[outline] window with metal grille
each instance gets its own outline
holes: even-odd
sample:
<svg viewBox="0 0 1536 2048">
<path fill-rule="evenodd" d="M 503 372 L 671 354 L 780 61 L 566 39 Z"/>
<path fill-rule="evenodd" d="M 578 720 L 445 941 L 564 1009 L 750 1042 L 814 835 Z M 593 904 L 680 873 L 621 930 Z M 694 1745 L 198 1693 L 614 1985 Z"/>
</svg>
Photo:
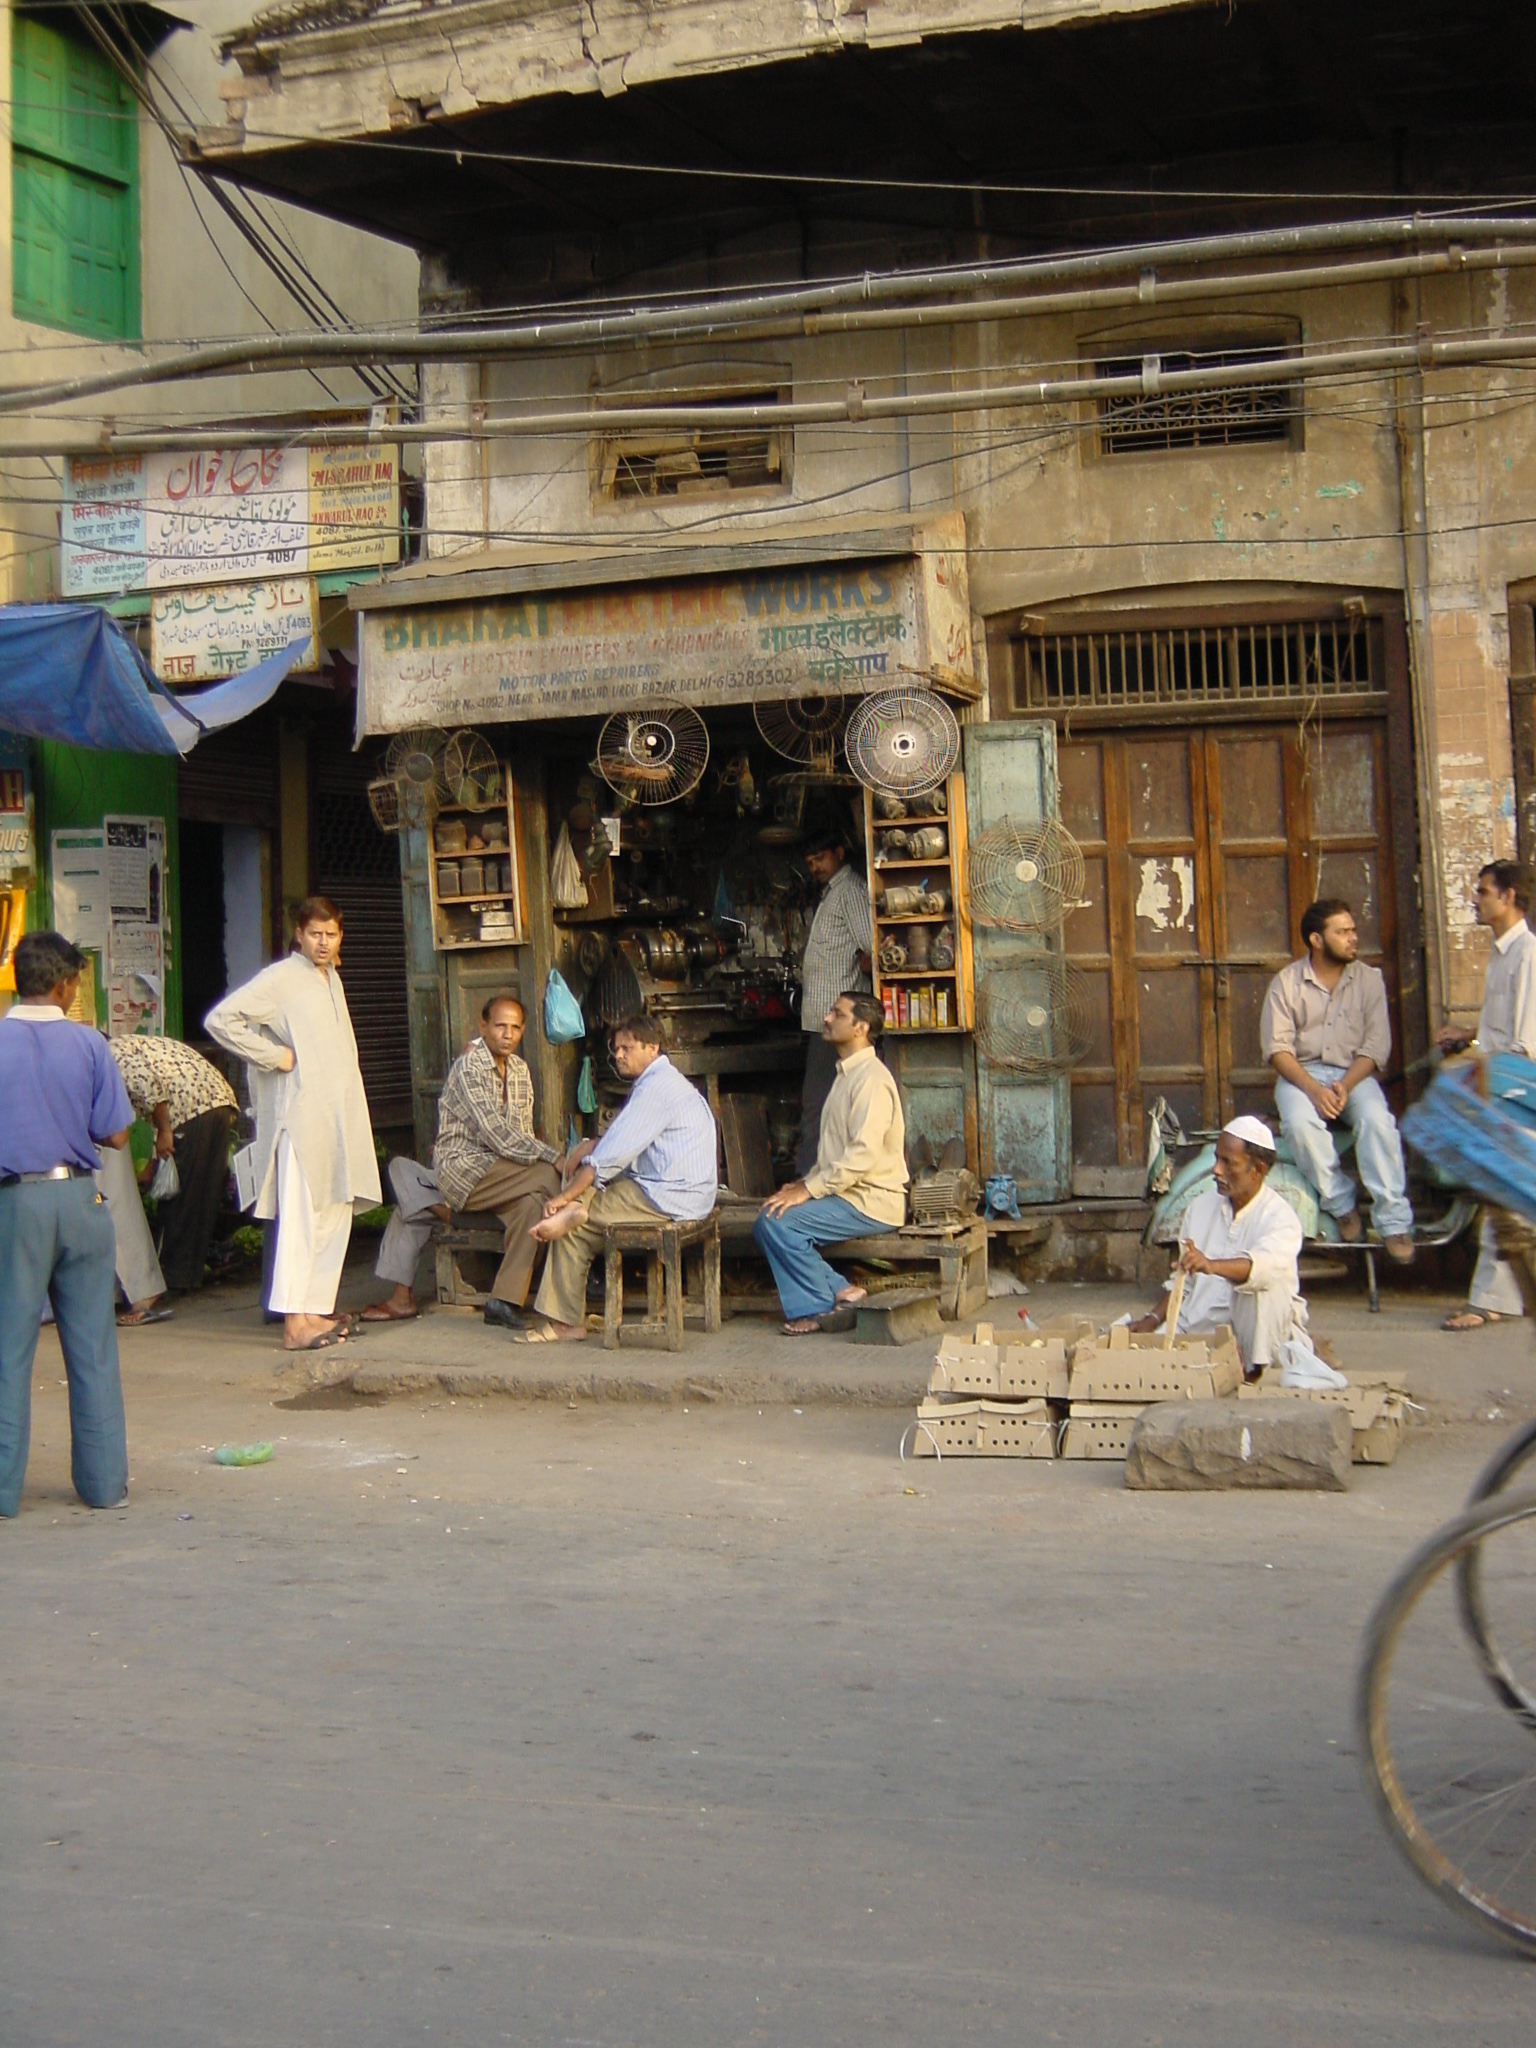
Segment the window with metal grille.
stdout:
<svg viewBox="0 0 1536 2048">
<path fill-rule="evenodd" d="M 137 129 L 138 109 L 127 85 L 101 52 L 38 17 L 19 13 L 12 16 L 12 233 L 13 313 L 20 318 L 100 338 L 134 340 L 140 335 L 140 277 Z"/>
<path fill-rule="evenodd" d="M 1177 708 L 1199 705 L 1306 704 L 1381 695 L 1385 688 L 1380 625 L 1369 619 L 1342 619 L 1054 633 L 1048 630 L 1027 632 L 1016 643 L 1013 702 L 1021 712 Z"/>
<path fill-rule="evenodd" d="M 727 492 L 787 489 L 791 480 L 792 432 L 788 429 L 757 422 L 696 428 L 630 429 L 599 437 L 595 465 L 598 496 L 609 501 L 695 497 Z M 697 402 L 773 407 L 788 401 L 788 390 L 732 387 L 690 388 L 687 392 L 609 393 L 607 403 L 629 407 Z"/>
<path fill-rule="evenodd" d="M 1224 389 L 1129 394 L 1098 399 L 1100 452 L 1109 455 L 1293 441 L 1301 415 L 1301 388 L 1292 378 L 1277 379 Z M 1284 358 L 1291 350 L 1279 342 L 1269 347 L 1164 350 L 1150 348 L 1135 356 L 1107 356 L 1092 362 L 1093 374 L 1108 377 L 1142 376 L 1144 360 L 1155 358 L 1161 374 L 1227 366 L 1255 367 Z"/>
</svg>

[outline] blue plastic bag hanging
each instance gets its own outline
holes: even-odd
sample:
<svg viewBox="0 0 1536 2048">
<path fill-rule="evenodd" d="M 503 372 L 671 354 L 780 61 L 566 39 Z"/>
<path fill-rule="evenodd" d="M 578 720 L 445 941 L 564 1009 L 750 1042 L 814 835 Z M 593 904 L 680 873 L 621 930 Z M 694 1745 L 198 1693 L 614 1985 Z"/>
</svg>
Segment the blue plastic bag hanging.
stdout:
<svg viewBox="0 0 1536 2048">
<path fill-rule="evenodd" d="M 546 985 L 543 1007 L 544 1034 L 547 1041 L 554 1044 L 570 1043 L 582 1039 L 587 1032 L 580 1007 L 558 970 L 551 968 Z"/>
<path fill-rule="evenodd" d="M 597 1108 L 593 1063 L 590 1055 L 583 1059 L 576 1091 L 576 1107 L 584 1114 L 593 1114 Z"/>
</svg>

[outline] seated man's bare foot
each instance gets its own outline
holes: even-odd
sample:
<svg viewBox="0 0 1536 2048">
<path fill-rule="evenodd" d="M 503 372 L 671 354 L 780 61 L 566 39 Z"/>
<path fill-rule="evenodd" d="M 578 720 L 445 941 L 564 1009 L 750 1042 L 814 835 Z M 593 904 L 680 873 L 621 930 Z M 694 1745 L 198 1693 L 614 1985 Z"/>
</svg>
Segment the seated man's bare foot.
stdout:
<svg viewBox="0 0 1536 2048">
<path fill-rule="evenodd" d="M 853 1307 L 865 1301 L 868 1296 L 868 1289 L 862 1286 L 850 1285 L 838 1291 L 835 1296 L 835 1303 L 841 1307 Z"/>
<path fill-rule="evenodd" d="M 451 1222 L 452 1211 L 449 1205 L 445 1202 L 432 1205 L 430 1213 L 441 1222 L 445 1224 Z"/>
<path fill-rule="evenodd" d="M 570 1203 L 551 1216 L 542 1217 L 531 1228 L 529 1234 L 538 1241 L 548 1243 L 566 1234 L 582 1221 L 585 1213 L 580 1204 Z"/>
</svg>

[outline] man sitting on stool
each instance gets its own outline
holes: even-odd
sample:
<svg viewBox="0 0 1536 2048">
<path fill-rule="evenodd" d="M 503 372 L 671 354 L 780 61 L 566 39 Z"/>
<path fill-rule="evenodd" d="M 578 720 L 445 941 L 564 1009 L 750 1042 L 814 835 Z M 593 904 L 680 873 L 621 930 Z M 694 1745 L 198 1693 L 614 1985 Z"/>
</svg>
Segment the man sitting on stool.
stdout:
<svg viewBox="0 0 1536 2048">
<path fill-rule="evenodd" d="M 1283 1132 L 1297 1160 L 1316 1186 L 1325 1210 L 1336 1218 L 1343 1241 L 1356 1244 L 1363 1236 L 1355 1186 L 1339 1161 L 1330 1126 L 1339 1121 L 1354 1129 L 1359 1172 L 1371 1196 L 1373 1225 L 1391 1259 L 1405 1265 L 1414 1258 L 1412 1210 L 1406 1196 L 1406 1172 L 1399 1132 L 1376 1075 L 1384 1069 L 1392 1047 L 1385 986 L 1380 970 L 1357 960 L 1357 930 L 1349 906 L 1340 899 L 1315 901 L 1301 916 L 1301 937 L 1308 954 L 1279 971 L 1269 986 L 1261 1022 L 1261 1047 L 1276 1075 L 1275 1094 Z"/>
<path fill-rule="evenodd" d="M 1276 1156 L 1272 1134 L 1256 1117 L 1240 1116 L 1227 1124 L 1216 1142 L 1215 1189 L 1194 1199 L 1182 1220 L 1179 1266 L 1188 1277 L 1175 1334 L 1194 1337 L 1230 1324 L 1237 1341 L 1246 1381 L 1257 1381 L 1291 1331 L 1306 1328 L 1306 1308 L 1299 1291 L 1298 1258 L 1304 1240 L 1300 1221 L 1288 1202 L 1265 1183 Z M 1144 1334 L 1164 1327 L 1167 1293 L 1159 1307 L 1129 1327 Z"/>
<path fill-rule="evenodd" d="M 535 1307 L 545 1323 L 527 1333 L 526 1342 L 584 1339 L 587 1276 L 592 1260 L 603 1247 L 603 1227 L 610 1223 L 702 1220 L 714 1211 L 718 1190 L 716 1125 L 707 1102 L 661 1051 L 661 1031 L 654 1018 L 636 1014 L 612 1029 L 613 1061 L 621 1076 L 633 1083 L 627 1100 L 601 1139 L 575 1147 L 569 1159 L 579 1168 L 565 1190 L 548 1201 L 531 1237 L 551 1244 Z"/>
<path fill-rule="evenodd" d="M 903 1114 L 897 1084 L 874 1049 L 883 1027 L 882 1007 L 871 994 L 846 993 L 838 997 L 825 1017 L 822 1033 L 837 1055 L 837 1071 L 821 1114 L 819 1147 L 814 1168 L 770 1197 L 754 1225 L 754 1237 L 772 1269 L 785 1315 L 784 1332 L 796 1336 L 814 1333 L 820 1317 L 864 1299 L 865 1289 L 849 1285 L 820 1255 L 816 1247 L 897 1229 L 905 1220 L 907 1174 Z"/>
</svg>

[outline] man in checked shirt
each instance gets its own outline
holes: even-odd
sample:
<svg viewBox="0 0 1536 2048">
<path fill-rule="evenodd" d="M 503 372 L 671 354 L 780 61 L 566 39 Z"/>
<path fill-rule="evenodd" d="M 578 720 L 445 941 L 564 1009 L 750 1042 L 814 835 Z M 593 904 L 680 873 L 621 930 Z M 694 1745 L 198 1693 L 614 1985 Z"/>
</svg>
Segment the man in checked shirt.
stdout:
<svg viewBox="0 0 1536 2048">
<path fill-rule="evenodd" d="M 439 1101 L 438 1134 L 433 1153 L 433 1178 L 442 1201 L 456 1211 L 495 1212 L 504 1229 L 504 1255 L 484 1311 L 487 1322 L 517 1329 L 539 1247 L 528 1233 L 560 1186 L 563 1157 L 533 1131 L 533 1094 L 530 1070 L 518 1053 L 526 1024 L 522 1002 L 512 993 L 496 993 L 483 1005 L 481 1034 L 451 1067 Z M 422 1236 L 431 1226 L 407 1221 L 402 1230 L 413 1235 L 405 1259 L 385 1273 L 396 1282 L 394 1295 L 363 1315 L 367 1321 L 408 1319 L 417 1313 L 409 1281 L 398 1279 L 402 1270 L 413 1274 Z M 444 1213 L 431 1199 L 432 1188 L 422 1186 L 419 1213 Z"/>
</svg>

